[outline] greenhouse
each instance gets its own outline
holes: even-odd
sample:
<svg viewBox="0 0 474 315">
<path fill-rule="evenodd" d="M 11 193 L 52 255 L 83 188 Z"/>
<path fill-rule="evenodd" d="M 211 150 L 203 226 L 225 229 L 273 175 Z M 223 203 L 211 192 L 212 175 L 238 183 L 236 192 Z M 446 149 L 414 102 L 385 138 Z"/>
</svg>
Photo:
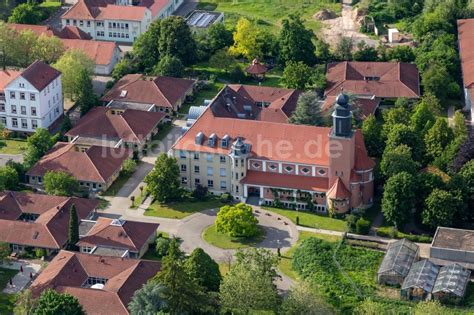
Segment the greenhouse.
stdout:
<svg viewBox="0 0 474 315">
<path fill-rule="evenodd" d="M 438 273 L 440 268 L 427 259 L 424 259 L 413 264 L 409 272 L 402 285 L 401 292 L 401 297 L 410 300 L 416 300 L 420 301 L 422 300 L 431 299 L 431 295 Z"/>
<path fill-rule="evenodd" d="M 434 298 L 444 303 L 455 304 L 460 303 L 466 292 L 467 286 L 470 280 L 470 276 L 471 272 L 467 269 L 458 264 L 454 263 L 440 268 L 439 273 L 434 286 L 432 293 Z"/>
<path fill-rule="evenodd" d="M 419 247 L 415 243 L 411 242 L 406 239 L 403 239 L 390 244 L 379 268 L 378 273 L 378 283 L 388 285 L 401 285 L 404 279 L 409 272 L 411 266 L 418 257 Z"/>
</svg>

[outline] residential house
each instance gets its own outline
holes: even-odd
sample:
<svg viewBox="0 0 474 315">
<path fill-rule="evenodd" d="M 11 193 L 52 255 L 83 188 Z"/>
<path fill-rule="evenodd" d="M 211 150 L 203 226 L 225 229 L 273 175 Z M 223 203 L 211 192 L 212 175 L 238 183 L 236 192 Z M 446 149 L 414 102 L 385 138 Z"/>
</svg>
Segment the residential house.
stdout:
<svg viewBox="0 0 474 315">
<path fill-rule="evenodd" d="M 42 186 L 44 175 L 49 171 L 62 171 L 68 173 L 78 180 L 81 188 L 94 192 L 104 191 L 107 190 L 119 175 L 123 165 L 124 161 L 132 156 L 132 152 L 123 148 L 116 148 L 104 147 L 92 145 L 58 142 L 55 146 L 32 167 L 27 173 L 28 182 L 32 185 L 37 185 Z"/>
<path fill-rule="evenodd" d="M 131 109 L 127 109 L 123 110 L 106 107 L 95 107 L 82 117 L 76 125 L 65 134 L 71 142 L 75 139 L 76 144 L 96 142 L 103 146 L 110 146 L 116 148 L 121 147 L 128 148 L 140 154 L 147 146 L 147 145 L 158 132 L 158 126 L 166 115 L 164 113 L 156 112 L 149 112 Z"/>
<path fill-rule="evenodd" d="M 98 75 L 110 75 L 114 67 L 119 61 L 121 57 L 121 51 L 116 43 L 112 42 L 99 41 L 93 40 L 69 39 L 63 39 L 62 41 L 64 46 L 66 50 L 76 49 L 84 52 L 90 59 L 94 61 L 95 66 L 94 69 L 94 73 Z"/>
<path fill-rule="evenodd" d="M 98 204 L 98 200 L 78 198 L 74 197 L 63 197 L 37 194 L 26 192 L 4 191 L 0 193 L 0 242 L 9 243 L 13 252 L 22 252 L 37 249 L 44 249 L 49 254 L 64 248 L 67 244 L 68 238 L 68 229 L 70 214 L 70 210 L 73 204 L 76 208 L 78 219 L 89 219 L 93 218 Z"/>
<path fill-rule="evenodd" d="M 29 133 L 33 132 L 38 128 L 48 128 L 63 115 L 63 99 L 62 92 L 61 73 L 55 69 L 41 61 L 36 61 L 20 73 L 7 70 L 2 71 L 0 85 L 3 85 L 4 107 L 0 107 L 0 121 L 7 129 L 20 132 Z"/>
<path fill-rule="evenodd" d="M 141 258 L 148 250 L 150 246 L 155 243 L 157 230 L 159 224 L 130 221 L 100 217 L 96 221 L 86 220 L 82 221 L 80 227 L 80 239 L 77 245 L 82 253 L 104 256 L 111 256 L 131 258 Z"/>
<path fill-rule="evenodd" d="M 188 96 L 192 95 L 196 81 L 194 80 L 170 77 L 163 76 L 153 77 L 149 77 L 139 74 L 129 74 L 120 79 L 107 94 L 100 99 L 112 107 L 118 103 L 122 109 L 127 104 L 143 104 L 149 107 L 155 107 L 153 110 L 167 113 L 168 117 L 174 112 L 178 111 Z"/>
<path fill-rule="evenodd" d="M 337 105 L 333 117 L 333 128 L 298 125 L 277 122 L 214 116 L 212 103 L 190 128 L 173 146 L 169 153 L 177 158 L 181 173 L 182 186 L 191 190 L 200 185 L 208 187 L 209 191 L 215 194 L 230 192 L 236 199 L 268 205 L 279 205 L 299 209 L 310 209 L 322 212 L 330 210 L 336 213 L 346 213 L 352 209 L 362 208 L 371 204 L 373 196 L 373 170 L 375 163 L 368 157 L 361 131 L 352 129 L 352 117 L 348 95 L 341 94 L 337 99 Z"/>
<path fill-rule="evenodd" d="M 388 245 L 388 247 L 378 271 L 377 278 L 379 284 L 392 285 L 401 285 L 408 274 L 412 264 L 419 258 L 419 246 L 412 242 L 406 239 L 401 239 Z"/>
<path fill-rule="evenodd" d="M 473 101 L 474 91 L 474 39 L 473 35 L 474 29 L 474 19 L 462 19 L 457 21 L 458 31 L 458 42 L 461 65 L 462 74 L 465 105 L 464 110 L 471 113 L 471 124 L 474 124 L 474 105 Z"/>
<path fill-rule="evenodd" d="M 8 70 L 7 70 L 0 71 L 0 121 L 3 126 L 6 126 L 7 124 L 6 110 L 7 106 L 5 93 L 5 89 L 8 84 L 21 74 L 21 72 L 20 71 Z"/>
<path fill-rule="evenodd" d="M 103 314 L 128 315 L 128 306 L 135 292 L 160 271 L 161 266 L 160 262 L 113 257 L 99 256 L 72 252 L 63 250 L 54 258 L 32 283 L 30 288 L 34 297 L 38 297 L 45 289 L 52 289 L 61 293 L 67 293 L 77 298 L 86 314 Z"/>
</svg>

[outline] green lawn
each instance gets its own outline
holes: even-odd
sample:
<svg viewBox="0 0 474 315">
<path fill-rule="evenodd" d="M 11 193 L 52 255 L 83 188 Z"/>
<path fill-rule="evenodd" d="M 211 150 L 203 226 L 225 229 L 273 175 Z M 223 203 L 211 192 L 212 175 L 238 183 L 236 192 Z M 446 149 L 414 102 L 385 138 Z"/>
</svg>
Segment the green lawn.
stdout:
<svg viewBox="0 0 474 315">
<path fill-rule="evenodd" d="M 27 142 L 26 140 L 18 139 L 9 139 L 7 140 L 0 140 L 0 154 L 22 154 L 26 151 L 27 147 Z"/>
<path fill-rule="evenodd" d="M 143 213 L 147 216 L 153 216 L 166 218 L 170 218 L 181 219 L 192 214 L 196 212 L 202 211 L 207 209 L 220 208 L 222 205 L 219 200 L 215 198 L 210 199 L 205 201 L 183 201 L 171 202 L 164 204 L 156 201 L 152 203 L 148 209 Z"/>
<path fill-rule="evenodd" d="M 180 113 L 187 114 L 191 106 L 200 106 L 204 105 L 204 100 L 212 100 L 224 86 L 224 84 L 217 82 L 216 83 L 212 83 L 206 86 L 194 94 L 194 100 L 189 103 L 183 104 L 179 111 Z M 194 70 L 205 71 L 211 73 L 218 70 L 207 67 L 205 67 L 206 71 L 203 66 L 203 68 L 198 68 Z"/>
<path fill-rule="evenodd" d="M 264 233 L 263 228 L 258 236 L 249 239 L 245 238 L 239 238 L 231 237 L 223 233 L 217 232 L 215 225 L 213 225 L 204 230 L 203 235 L 203 239 L 208 243 L 214 246 L 225 249 L 235 249 L 244 248 L 256 245 L 264 239 Z"/>
<path fill-rule="evenodd" d="M 133 172 L 129 174 L 124 174 L 126 173 L 121 172 L 117 179 L 113 182 L 111 186 L 103 193 L 103 196 L 115 196 L 124 185 L 130 178 L 133 174 Z M 137 164 L 137 168 L 138 166 L 140 162 L 138 162 Z"/>
<path fill-rule="evenodd" d="M 338 13 L 341 11 L 341 5 L 332 0 L 294 1 L 296 0 L 237 0 L 233 1 L 227 0 L 204 0 L 199 2 L 199 8 L 204 9 L 220 11 L 225 13 L 225 24 L 230 27 L 235 27 L 238 19 L 243 16 L 251 20 L 255 20 L 259 27 L 266 29 L 274 33 L 278 32 L 281 26 L 281 21 L 289 15 L 295 13 L 301 15 L 304 22 L 307 27 L 315 31 L 319 30 L 321 26 L 321 22 L 312 17 L 315 13 L 324 8 L 330 9 Z"/>
<path fill-rule="evenodd" d="M 142 259 L 153 260 L 157 260 L 161 261 L 161 258 L 158 257 L 156 253 L 155 246 L 155 244 L 154 243 L 153 247 L 148 250 L 142 257 Z M 157 236 L 161 235 L 162 238 L 169 238 L 169 237 L 168 233 L 158 230 L 157 231 Z"/>
<path fill-rule="evenodd" d="M 4 294 L 2 293 L 1 292 L 7 285 L 9 280 L 10 279 L 15 276 L 18 272 L 18 271 L 10 269 L 0 268 L 0 310 L 0 314 L 10 314 L 13 312 L 13 308 L 15 300 L 15 295 Z"/>
<path fill-rule="evenodd" d="M 296 224 L 296 217 L 299 217 L 299 225 L 314 228 L 330 230 L 339 231 L 343 232 L 347 230 L 347 226 L 345 221 L 341 219 L 337 219 L 322 215 L 317 214 L 312 212 L 301 211 L 282 209 L 270 207 L 262 207 L 265 209 L 277 213 L 290 219 L 294 223 Z"/>
<path fill-rule="evenodd" d="M 299 237 L 298 242 L 287 251 L 282 254 L 280 262 L 278 267 L 280 271 L 286 275 L 294 280 L 298 279 L 297 273 L 293 270 L 292 265 L 292 259 L 294 252 L 299 245 L 306 239 L 310 237 L 314 237 L 322 239 L 331 242 L 336 242 L 340 240 L 340 237 L 336 236 L 329 235 L 304 231 L 299 231 Z"/>
</svg>

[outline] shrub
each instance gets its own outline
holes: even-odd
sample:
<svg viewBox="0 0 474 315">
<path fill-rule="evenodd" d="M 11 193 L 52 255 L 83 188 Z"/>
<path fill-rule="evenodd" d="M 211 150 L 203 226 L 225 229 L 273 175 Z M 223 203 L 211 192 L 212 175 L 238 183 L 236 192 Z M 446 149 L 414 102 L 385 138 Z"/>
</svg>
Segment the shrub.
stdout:
<svg viewBox="0 0 474 315">
<path fill-rule="evenodd" d="M 105 85 L 106 90 L 108 90 L 112 88 L 114 86 L 115 82 L 112 80 L 110 80 L 106 82 L 106 87 Z"/>
<path fill-rule="evenodd" d="M 231 194 L 227 193 L 223 193 L 225 194 L 221 194 L 220 198 L 220 202 L 225 204 L 228 203 L 232 202 L 233 198 Z"/>
<path fill-rule="evenodd" d="M 192 193 L 192 197 L 198 200 L 206 200 L 208 196 L 208 188 L 204 186 L 200 185 L 197 185 L 195 189 Z"/>
<path fill-rule="evenodd" d="M 427 243 L 431 243 L 432 239 L 432 237 L 428 235 L 419 235 L 407 234 L 397 231 L 395 228 L 391 227 L 389 228 L 378 228 L 377 231 L 377 235 L 382 237 L 395 238 L 400 239 L 405 238 L 409 240 L 414 242 Z"/>
<path fill-rule="evenodd" d="M 45 249 L 41 248 L 36 248 L 35 250 L 35 254 L 36 258 L 46 257 L 47 255 L 47 251 Z"/>
<path fill-rule="evenodd" d="M 356 225 L 357 219 L 358 219 L 356 215 L 352 214 L 348 215 L 347 215 L 345 219 L 350 232 L 352 233 L 356 232 Z"/>
<path fill-rule="evenodd" d="M 224 233 L 232 237 L 241 237 L 248 238 L 256 236 L 259 232 L 259 229 L 257 225 L 258 221 L 253 214 L 253 210 L 252 207 L 242 203 L 238 203 L 240 204 L 234 206 L 228 205 L 222 207 L 218 213 L 215 223 L 217 231 L 221 233 Z"/>
<path fill-rule="evenodd" d="M 156 249 L 156 254 L 159 258 L 163 257 L 167 255 L 169 249 L 170 243 L 169 239 L 160 237 L 156 239 L 156 246 L 155 251 Z"/>
<path fill-rule="evenodd" d="M 137 164 L 133 159 L 128 159 L 124 161 L 122 169 L 122 172 L 127 175 L 131 174 L 135 171 Z"/>
<path fill-rule="evenodd" d="M 356 233 L 359 234 L 366 235 L 369 233 L 371 224 L 369 223 L 371 222 L 362 218 L 359 218 L 356 223 Z"/>
</svg>

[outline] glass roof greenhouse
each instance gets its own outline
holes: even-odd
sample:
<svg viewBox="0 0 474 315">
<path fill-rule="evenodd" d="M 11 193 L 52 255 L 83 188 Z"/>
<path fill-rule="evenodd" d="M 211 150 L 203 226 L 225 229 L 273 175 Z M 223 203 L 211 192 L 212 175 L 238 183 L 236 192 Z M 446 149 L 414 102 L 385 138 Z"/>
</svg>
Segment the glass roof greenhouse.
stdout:
<svg viewBox="0 0 474 315">
<path fill-rule="evenodd" d="M 452 264 L 447 266 L 441 267 L 432 292 L 434 293 L 441 292 L 447 293 L 451 293 L 459 297 L 463 297 L 468 283 L 470 279 L 470 271 L 464 268 L 458 264 Z"/>
<path fill-rule="evenodd" d="M 377 273 L 394 272 L 404 277 L 407 275 L 413 262 L 416 258 L 419 247 L 414 243 L 405 239 L 403 239 L 390 244 Z"/>
<path fill-rule="evenodd" d="M 402 285 L 402 290 L 406 290 L 412 288 L 420 288 L 427 292 L 432 292 L 439 270 L 439 266 L 435 265 L 430 260 L 424 259 L 413 264 L 409 272 Z"/>
</svg>

